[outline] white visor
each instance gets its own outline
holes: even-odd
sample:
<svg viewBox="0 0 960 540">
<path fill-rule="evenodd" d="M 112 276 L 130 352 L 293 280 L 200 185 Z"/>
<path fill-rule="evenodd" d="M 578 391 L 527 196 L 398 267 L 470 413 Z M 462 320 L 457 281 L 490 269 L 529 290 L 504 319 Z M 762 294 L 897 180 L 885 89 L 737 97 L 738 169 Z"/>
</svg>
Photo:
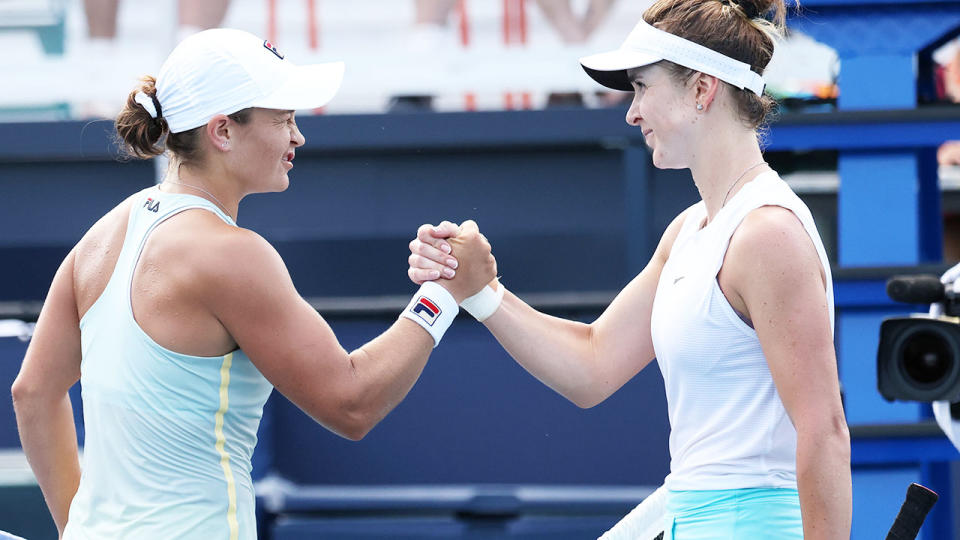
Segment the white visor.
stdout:
<svg viewBox="0 0 960 540">
<path fill-rule="evenodd" d="M 761 75 L 751 70 L 749 65 L 686 39 L 658 29 L 641 19 L 619 49 L 580 58 L 580 63 L 588 74 L 601 85 L 618 90 L 631 91 L 632 87 L 625 71 L 666 60 L 691 69 L 714 76 L 741 89 L 747 89 L 758 95 L 762 95 L 765 85 Z"/>
</svg>

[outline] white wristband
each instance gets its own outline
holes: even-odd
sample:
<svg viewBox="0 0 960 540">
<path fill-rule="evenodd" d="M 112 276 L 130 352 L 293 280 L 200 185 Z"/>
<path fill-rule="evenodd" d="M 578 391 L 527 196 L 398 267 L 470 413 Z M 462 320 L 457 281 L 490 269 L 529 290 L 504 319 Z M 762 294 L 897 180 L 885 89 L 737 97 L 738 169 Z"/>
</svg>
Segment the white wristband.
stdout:
<svg viewBox="0 0 960 540">
<path fill-rule="evenodd" d="M 505 289 L 502 283 L 498 283 L 496 292 L 488 285 L 483 288 L 480 292 L 462 301 L 460 306 L 472 315 L 478 322 L 483 322 L 497 311 L 502 301 Z"/>
<path fill-rule="evenodd" d="M 423 283 L 401 315 L 415 322 L 424 328 L 434 338 L 434 348 L 438 345 L 445 332 L 456 317 L 459 311 L 455 298 L 443 287 L 431 280 Z"/>
</svg>

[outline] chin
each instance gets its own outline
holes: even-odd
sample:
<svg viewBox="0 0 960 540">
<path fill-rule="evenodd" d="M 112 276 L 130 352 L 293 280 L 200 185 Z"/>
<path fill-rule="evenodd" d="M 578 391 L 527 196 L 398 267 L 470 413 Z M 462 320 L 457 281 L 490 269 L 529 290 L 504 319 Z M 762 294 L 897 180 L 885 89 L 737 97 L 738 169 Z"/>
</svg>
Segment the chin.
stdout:
<svg viewBox="0 0 960 540">
<path fill-rule="evenodd" d="M 290 182 L 289 177 L 285 174 L 276 182 L 270 186 L 270 192 L 282 192 L 286 191 L 289 186 Z"/>
<path fill-rule="evenodd" d="M 689 168 L 685 164 L 673 161 L 654 150 L 652 157 L 652 162 L 655 167 L 659 169 L 682 169 Z"/>
</svg>

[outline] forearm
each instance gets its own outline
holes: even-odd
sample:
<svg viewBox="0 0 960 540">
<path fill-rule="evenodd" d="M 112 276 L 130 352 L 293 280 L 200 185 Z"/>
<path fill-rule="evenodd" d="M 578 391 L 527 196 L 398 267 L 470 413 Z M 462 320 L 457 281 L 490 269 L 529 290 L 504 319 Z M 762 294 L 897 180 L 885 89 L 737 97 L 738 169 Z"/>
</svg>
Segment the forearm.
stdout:
<svg viewBox="0 0 960 540">
<path fill-rule="evenodd" d="M 583 30 L 578 19 L 572 10 L 568 0 L 538 0 L 538 4 L 545 17 L 554 27 L 566 42 L 579 42 L 584 39 Z"/>
<path fill-rule="evenodd" d="M 600 26 L 607 15 L 615 0 L 591 0 L 584 18 L 585 19 L 584 26 L 587 34 L 589 35 Z"/>
<path fill-rule="evenodd" d="M 798 434 L 797 461 L 798 485 L 805 540 L 833 539 L 848 539 L 850 535 L 852 508 L 852 493 L 850 467 L 850 443 L 846 428 L 842 427 L 829 434 Z"/>
<path fill-rule="evenodd" d="M 433 338 L 421 327 L 408 319 L 400 318 L 386 332 L 350 353 L 349 358 L 351 371 L 350 382 L 353 388 L 350 406 L 361 419 L 362 427 L 360 437 L 371 429 L 402 401 L 420 376 L 433 349 Z"/>
<path fill-rule="evenodd" d="M 535 377 L 552 389 L 580 406 L 592 406 L 596 400 L 597 389 L 592 381 L 596 380 L 593 341 L 593 331 L 590 325 L 546 315 L 535 310 L 507 290 L 501 305 L 484 323 L 502 346 L 517 362 Z"/>
<path fill-rule="evenodd" d="M 69 394 L 64 394 L 60 399 L 45 399 L 41 397 L 34 397 L 15 399 L 16 418 L 22 446 L 44 496 L 52 517 L 58 529 L 62 533 L 67 521 L 70 504 L 78 488 L 80 477 L 77 440 Z"/>
</svg>

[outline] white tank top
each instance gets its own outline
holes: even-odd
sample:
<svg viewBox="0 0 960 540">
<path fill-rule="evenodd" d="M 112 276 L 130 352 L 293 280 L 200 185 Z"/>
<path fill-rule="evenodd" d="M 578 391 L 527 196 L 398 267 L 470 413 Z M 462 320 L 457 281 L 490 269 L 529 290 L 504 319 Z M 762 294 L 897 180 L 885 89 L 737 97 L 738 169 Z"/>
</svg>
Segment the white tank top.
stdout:
<svg viewBox="0 0 960 540">
<path fill-rule="evenodd" d="M 255 493 L 249 472 L 263 406 L 273 388 L 240 349 L 218 357 L 198 357 L 177 353 L 160 346 L 142 330 L 133 316 L 130 292 L 134 269 L 149 235 L 161 222 L 187 209 L 200 208 L 213 212 L 232 226 L 234 221 L 205 199 L 190 195 L 165 193 L 152 186 L 133 198 L 123 247 L 106 288 L 80 322 L 82 351 L 81 378 L 85 439 L 80 485 L 71 505 L 63 538 L 72 540 L 105 538 L 227 540 L 256 539 Z"/>
<path fill-rule="evenodd" d="M 671 430 L 670 439 L 671 471 L 664 483 L 670 490 L 703 490 L 766 487 L 796 488 L 796 433 L 777 392 L 756 333 L 730 305 L 716 281 L 731 237 L 749 211 L 769 204 L 788 208 L 798 217 L 815 246 L 825 272 L 831 329 L 834 322 L 833 288 L 829 263 L 810 211 L 775 172 L 763 173 L 747 184 L 726 204 L 706 227 L 699 229 L 707 214 L 703 201 L 691 206 L 661 273 L 653 306 L 651 332 L 657 360 L 664 379 Z"/>
</svg>

